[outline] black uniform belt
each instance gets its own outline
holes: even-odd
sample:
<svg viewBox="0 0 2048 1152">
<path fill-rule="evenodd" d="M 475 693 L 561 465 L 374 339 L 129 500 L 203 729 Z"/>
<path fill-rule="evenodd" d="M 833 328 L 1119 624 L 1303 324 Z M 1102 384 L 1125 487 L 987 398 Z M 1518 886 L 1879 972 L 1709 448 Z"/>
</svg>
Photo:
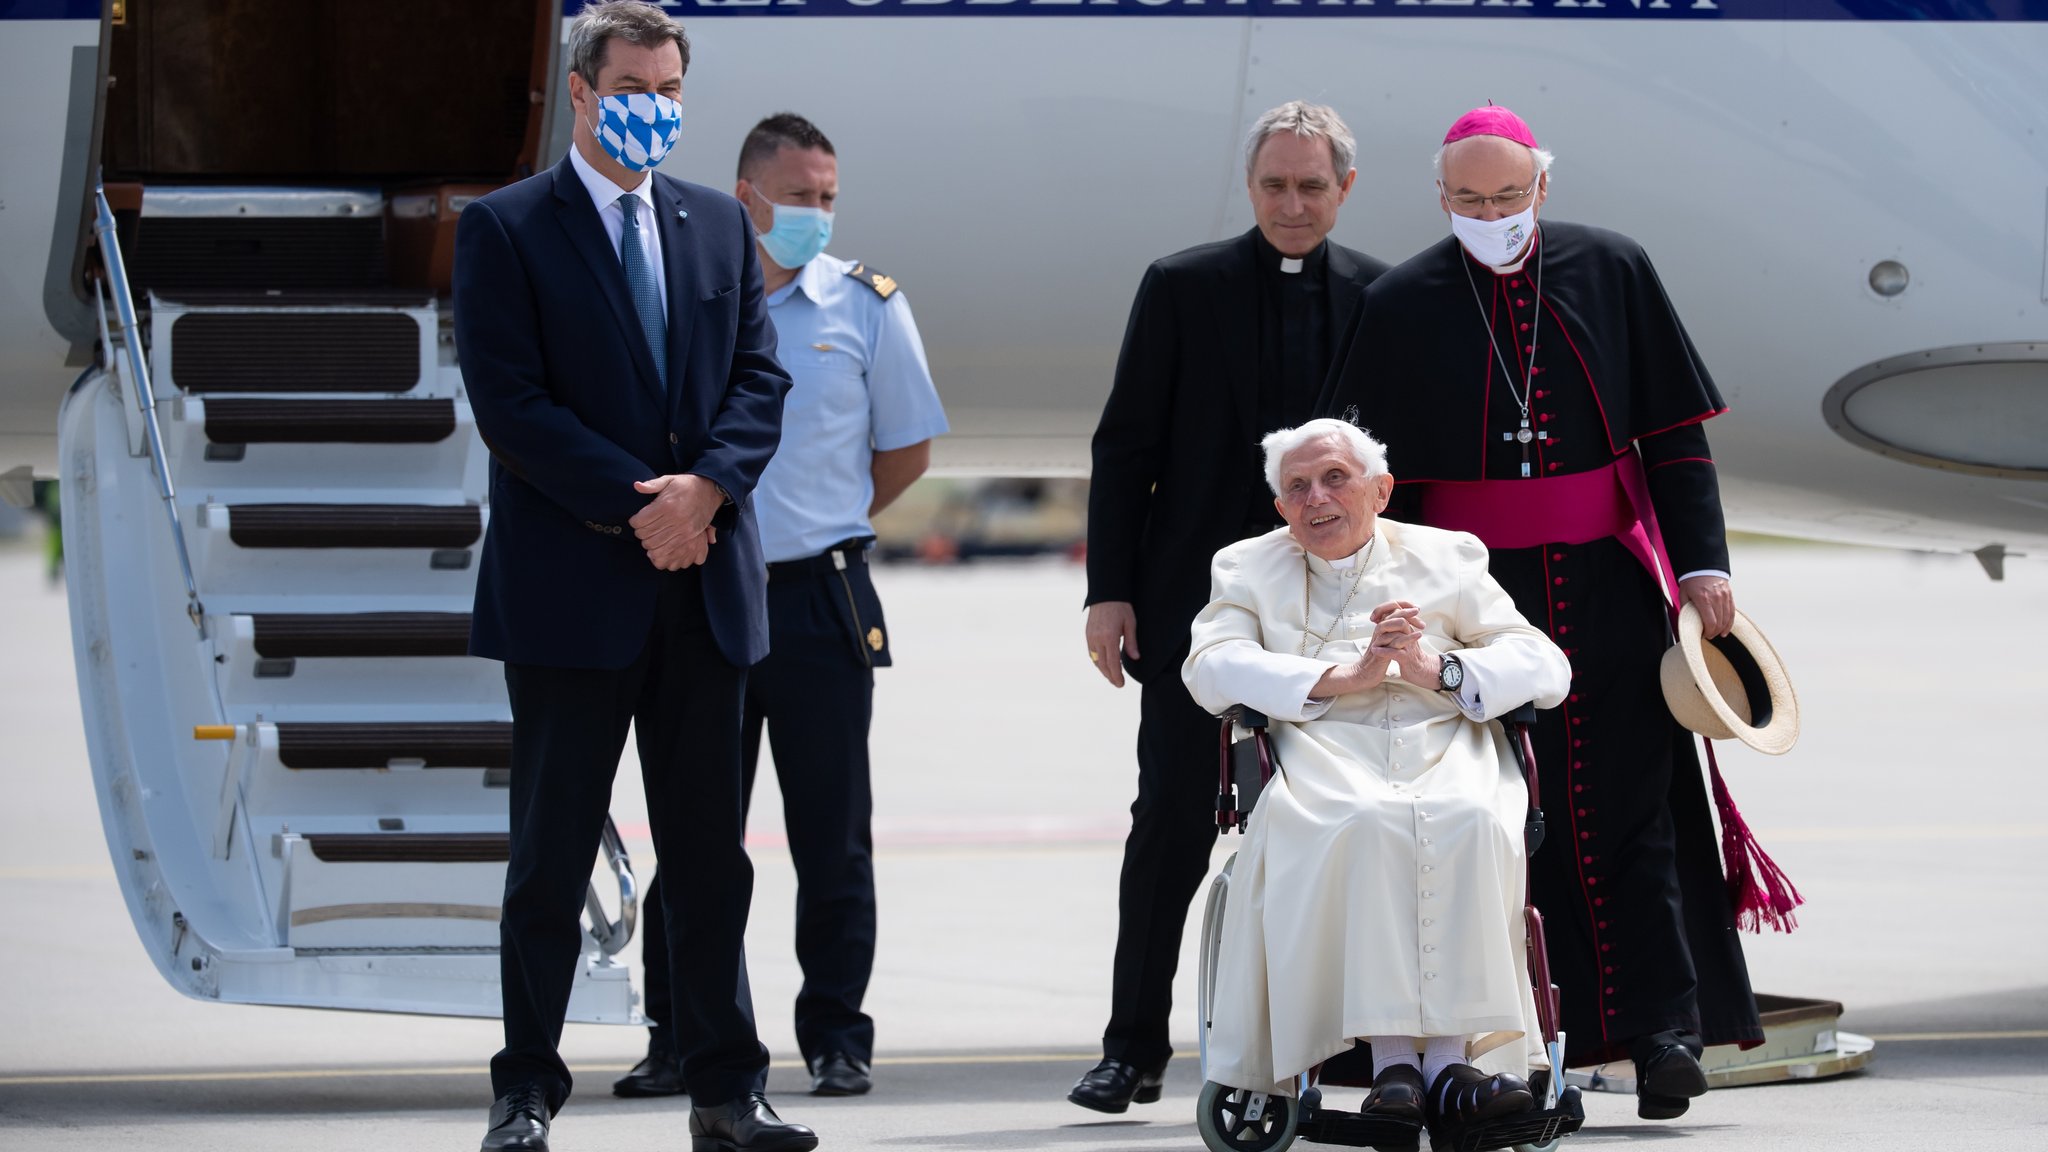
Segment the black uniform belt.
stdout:
<svg viewBox="0 0 2048 1152">
<path fill-rule="evenodd" d="M 871 536 L 843 541 L 814 556 L 779 562 L 772 562 L 767 565 L 770 581 L 814 577 L 828 572 L 845 570 L 849 566 L 866 564 L 868 545 L 873 542 Z"/>
</svg>

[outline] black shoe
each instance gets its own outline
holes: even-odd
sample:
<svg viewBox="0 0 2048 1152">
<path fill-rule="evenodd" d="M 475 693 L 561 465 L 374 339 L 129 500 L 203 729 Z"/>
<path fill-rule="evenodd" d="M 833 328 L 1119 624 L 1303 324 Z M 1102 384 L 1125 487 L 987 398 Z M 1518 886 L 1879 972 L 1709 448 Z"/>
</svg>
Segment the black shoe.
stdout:
<svg viewBox="0 0 2048 1152">
<path fill-rule="evenodd" d="M 1429 1089 L 1425 1103 L 1426 1114 L 1433 1130 L 1447 1120 L 1457 1125 L 1469 1125 L 1534 1109 L 1534 1098 L 1527 1083 L 1521 1077 L 1505 1073 L 1489 1075 L 1468 1064 L 1455 1063 L 1443 1069 Z"/>
<path fill-rule="evenodd" d="M 719 1106 L 707 1108 L 692 1107 L 689 1124 L 693 1152 L 809 1152 L 817 1147 L 818 1139 L 809 1127 L 781 1122 L 762 1094 L 754 1092 Z"/>
<path fill-rule="evenodd" d="M 830 1052 L 810 1060 L 811 1094 L 823 1097 L 841 1097 L 867 1094 L 872 1084 L 869 1064 L 843 1052 Z"/>
<path fill-rule="evenodd" d="M 551 1113 L 544 1091 L 537 1085 L 527 1085 L 508 1092 L 494 1102 L 489 1115 L 490 1127 L 481 1145 L 481 1152 L 549 1152 L 548 1136 Z"/>
<path fill-rule="evenodd" d="M 1420 1069 L 1406 1064 L 1396 1064 L 1389 1067 L 1375 1077 L 1361 1108 L 1363 1114 L 1403 1120 L 1420 1125 L 1423 1120 L 1423 1100 L 1425 1088 Z"/>
<path fill-rule="evenodd" d="M 1162 1095 L 1164 1065 L 1148 1073 L 1128 1063 L 1106 1058 L 1079 1079 L 1067 1097 L 1071 1103 L 1100 1112 L 1118 1114 L 1125 1112 L 1132 1102 L 1149 1103 L 1158 1101 Z"/>
<path fill-rule="evenodd" d="M 1638 1040 L 1632 1047 L 1635 1058 L 1639 1118 L 1659 1120 L 1678 1118 L 1688 1110 L 1690 1099 L 1708 1092 L 1706 1076 L 1698 1060 L 1702 1047 L 1698 1036 L 1688 1031 L 1665 1031 Z"/>
<path fill-rule="evenodd" d="M 665 1045 L 657 1042 L 650 1045 L 648 1054 L 625 1075 L 614 1083 L 612 1091 L 619 1097 L 638 1098 L 674 1096 L 685 1092 L 681 1057 Z"/>
</svg>

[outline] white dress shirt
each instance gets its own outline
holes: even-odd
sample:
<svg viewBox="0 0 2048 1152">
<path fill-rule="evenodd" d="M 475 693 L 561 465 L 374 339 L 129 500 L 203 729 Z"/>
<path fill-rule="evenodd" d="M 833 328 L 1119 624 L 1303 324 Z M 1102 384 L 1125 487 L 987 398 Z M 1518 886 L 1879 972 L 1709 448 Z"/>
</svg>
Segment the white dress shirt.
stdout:
<svg viewBox="0 0 2048 1152">
<path fill-rule="evenodd" d="M 667 289 L 659 229 L 656 225 L 656 207 L 652 190 L 652 172 L 643 172 L 639 184 L 630 190 L 622 188 L 600 172 L 572 145 L 570 152 L 571 163 L 591 197 L 614 253 L 619 253 L 624 224 L 624 211 L 619 201 L 626 195 L 636 195 L 644 204 L 637 210 L 640 236 L 660 297 L 664 317 L 669 315 Z"/>
</svg>

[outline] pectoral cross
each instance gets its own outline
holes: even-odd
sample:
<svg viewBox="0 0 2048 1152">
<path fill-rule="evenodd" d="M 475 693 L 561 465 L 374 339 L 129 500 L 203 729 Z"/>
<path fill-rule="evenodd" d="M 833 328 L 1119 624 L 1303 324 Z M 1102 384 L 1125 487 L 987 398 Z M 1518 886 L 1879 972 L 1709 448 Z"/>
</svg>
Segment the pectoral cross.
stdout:
<svg viewBox="0 0 2048 1152">
<path fill-rule="evenodd" d="M 1512 432 L 1502 432 L 1503 441 L 1513 440 L 1521 444 L 1521 478 L 1530 478 L 1532 474 L 1532 443 L 1538 440 L 1548 441 L 1548 433 L 1533 431 L 1528 418 L 1525 414 L 1521 420 L 1519 429 Z"/>
</svg>

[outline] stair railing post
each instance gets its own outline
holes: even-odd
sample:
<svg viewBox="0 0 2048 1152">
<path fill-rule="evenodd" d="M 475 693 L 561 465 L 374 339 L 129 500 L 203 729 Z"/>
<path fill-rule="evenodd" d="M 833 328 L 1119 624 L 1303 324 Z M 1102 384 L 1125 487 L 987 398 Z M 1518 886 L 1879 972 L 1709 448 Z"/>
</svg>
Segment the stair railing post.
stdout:
<svg viewBox="0 0 2048 1152">
<path fill-rule="evenodd" d="M 205 612 L 198 593 L 164 447 L 154 397 L 140 340 L 136 310 L 116 232 L 116 222 L 102 186 L 95 184 L 95 231 L 98 237 L 101 259 L 112 293 L 130 371 L 132 394 L 143 418 L 155 477 L 171 529 L 173 542 L 188 595 L 187 614 L 204 639 L 205 633 Z"/>
</svg>

